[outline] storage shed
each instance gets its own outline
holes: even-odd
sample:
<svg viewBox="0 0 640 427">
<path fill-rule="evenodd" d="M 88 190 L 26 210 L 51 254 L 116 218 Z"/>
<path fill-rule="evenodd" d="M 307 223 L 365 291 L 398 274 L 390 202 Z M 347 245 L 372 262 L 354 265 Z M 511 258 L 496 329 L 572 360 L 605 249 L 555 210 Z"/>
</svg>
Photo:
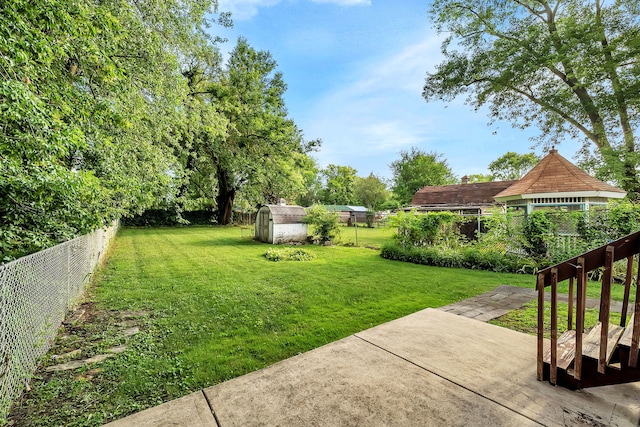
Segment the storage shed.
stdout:
<svg viewBox="0 0 640 427">
<path fill-rule="evenodd" d="M 264 205 L 259 210 L 257 214 L 255 226 L 255 235 L 257 240 L 268 243 L 277 244 L 292 242 L 305 242 L 308 234 L 308 225 L 302 222 L 306 214 L 304 208 L 299 206 L 279 205 Z"/>
</svg>

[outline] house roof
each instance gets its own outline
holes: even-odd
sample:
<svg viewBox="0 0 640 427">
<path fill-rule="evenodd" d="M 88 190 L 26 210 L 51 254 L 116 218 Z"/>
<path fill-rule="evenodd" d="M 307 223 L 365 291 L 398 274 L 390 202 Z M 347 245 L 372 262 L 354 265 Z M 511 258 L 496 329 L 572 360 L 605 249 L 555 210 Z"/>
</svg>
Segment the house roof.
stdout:
<svg viewBox="0 0 640 427">
<path fill-rule="evenodd" d="M 512 185 L 494 196 L 497 201 L 503 201 L 516 198 L 528 198 L 536 196 L 563 193 L 563 196 L 580 195 L 598 196 L 616 198 L 622 198 L 626 193 L 622 190 L 601 181 L 589 175 L 560 155 L 557 150 L 553 149 L 542 160 L 523 177 Z"/>
<path fill-rule="evenodd" d="M 353 212 L 351 211 L 360 212 L 365 212 L 369 209 L 363 206 L 359 206 L 337 205 L 324 205 L 325 208 L 330 211 L 345 212 Z"/>
<path fill-rule="evenodd" d="M 303 207 L 286 205 L 285 206 L 279 205 L 264 205 L 270 210 L 274 225 L 275 224 L 297 224 L 302 223 L 302 218 L 306 215 L 306 211 Z"/>
<path fill-rule="evenodd" d="M 487 182 L 468 184 L 461 184 L 438 186 L 430 186 L 424 187 L 416 192 L 412 200 L 412 205 L 419 206 L 433 205 L 450 206 L 471 206 L 494 205 L 494 195 L 496 195 L 518 181 L 495 181 L 491 182 Z"/>
</svg>

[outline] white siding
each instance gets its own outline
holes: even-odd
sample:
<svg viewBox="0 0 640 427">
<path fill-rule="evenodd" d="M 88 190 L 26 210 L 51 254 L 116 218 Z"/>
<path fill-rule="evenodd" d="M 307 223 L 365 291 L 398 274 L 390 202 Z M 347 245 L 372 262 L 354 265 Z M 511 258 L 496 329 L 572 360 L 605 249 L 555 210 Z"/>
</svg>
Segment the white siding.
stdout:
<svg viewBox="0 0 640 427">
<path fill-rule="evenodd" d="M 308 231 L 308 227 L 307 224 L 273 224 L 273 243 L 276 244 L 285 243 L 294 241 L 298 242 L 302 242 L 306 240 Z"/>
</svg>

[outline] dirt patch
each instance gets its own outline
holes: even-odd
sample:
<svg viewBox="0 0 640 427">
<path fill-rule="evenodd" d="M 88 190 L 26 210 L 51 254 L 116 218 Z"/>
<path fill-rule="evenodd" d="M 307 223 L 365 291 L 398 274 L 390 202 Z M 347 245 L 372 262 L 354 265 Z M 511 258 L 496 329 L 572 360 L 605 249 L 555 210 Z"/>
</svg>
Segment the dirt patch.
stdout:
<svg viewBox="0 0 640 427">
<path fill-rule="evenodd" d="M 42 360 L 38 369 L 34 374 L 23 395 L 14 405 L 9 416 L 9 426 L 27 425 L 34 413 L 46 414 L 67 403 L 68 397 L 64 392 L 46 396 L 46 400 L 37 391 L 48 388 L 48 385 L 62 382 L 70 384 L 81 382 L 95 383 L 103 374 L 103 362 L 126 351 L 127 346 L 134 335 L 148 326 L 149 312 L 142 310 L 130 310 L 120 311 L 100 310 L 97 304 L 90 300 L 85 300 L 68 313 L 58 331 L 58 335 L 48 353 Z M 69 366 L 65 369 L 55 369 L 65 365 Z"/>
</svg>

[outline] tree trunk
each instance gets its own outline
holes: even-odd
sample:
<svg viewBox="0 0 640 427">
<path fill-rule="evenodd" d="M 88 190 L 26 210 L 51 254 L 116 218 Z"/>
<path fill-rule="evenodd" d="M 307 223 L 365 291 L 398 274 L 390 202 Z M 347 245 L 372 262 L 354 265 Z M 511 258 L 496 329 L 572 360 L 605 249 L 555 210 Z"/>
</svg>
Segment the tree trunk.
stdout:
<svg viewBox="0 0 640 427">
<path fill-rule="evenodd" d="M 221 225 L 230 225 L 231 220 L 233 205 L 236 193 L 236 189 L 231 186 L 231 180 L 228 172 L 218 164 L 217 168 L 218 188 L 218 195 L 216 196 L 217 208 L 217 222 Z"/>
</svg>

